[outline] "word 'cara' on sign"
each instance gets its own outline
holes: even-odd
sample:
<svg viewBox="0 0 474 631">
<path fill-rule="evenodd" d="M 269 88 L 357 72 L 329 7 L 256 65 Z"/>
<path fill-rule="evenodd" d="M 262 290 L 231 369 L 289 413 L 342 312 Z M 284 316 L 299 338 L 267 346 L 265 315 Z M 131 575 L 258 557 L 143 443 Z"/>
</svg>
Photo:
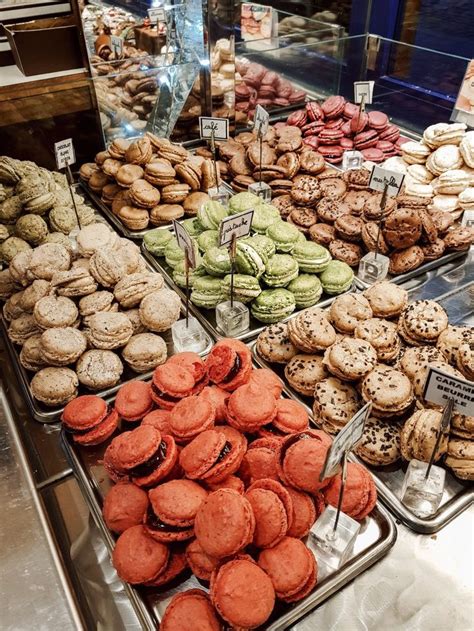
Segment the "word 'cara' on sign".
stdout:
<svg viewBox="0 0 474 631">
<path fill-rule="evenodd" d="M 424 389 L 423 398 L 437 405 L 445 405 L 448 399 L 453 399 L 456 410 L 466 416 L 474 416 L 474 383 L 447 373 L 434 367 L 430 367 L 427 376 Z"/>
</svg>

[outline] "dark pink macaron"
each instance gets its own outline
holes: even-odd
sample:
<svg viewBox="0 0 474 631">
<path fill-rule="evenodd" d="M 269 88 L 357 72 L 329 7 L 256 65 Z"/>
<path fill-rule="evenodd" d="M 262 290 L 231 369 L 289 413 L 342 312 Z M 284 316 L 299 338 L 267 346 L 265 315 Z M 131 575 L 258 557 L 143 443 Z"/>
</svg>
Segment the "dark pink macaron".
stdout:
<svg viewBox="0 0 474 631">
<path fill-rule="evenodd" d="M 375 146 L 378 140 L 378 136 L 377 132 L 373 129 L 368 130 L 356 135 L 354 138 L 354 144 L 356 149 L 360 150 L 368 148 Z"/>
<path fill-rule="evenodd" d="M 377 163 L 383 162 L 386 158 L 386 154 L 379 149 L 372 147 L 373 148 L 362 149 L 361 152 L 364 158 L 364 159 Z"/>
<path fill-rule="evenodd" d="M 345 101 L 344 97 L 337 95 L 330 97 L 323 102 L 321 106 L 324 113 L 327 118 L 334 118 L 340 116 L 344 111 L 346 101 Z"/>
<path fill-rule="evenodd" d="M 308 118 L 312 121 L 320 120 L 324 118 L 324 112 L 319 104 L 319 103 L 312 101 L 306 104 L 306 109 L 308 116 Z"/>
<path fill-rule="evenodd" d="M 388 116 L 384 113 L 379 111 L 371 111 L 368 115 L 368 122 L 370 127 L 377 130 L 382 130 L 386 129 L 389 124 L 389 120 Z"/>
<path fill-rule="evenodd" d="M 306 110 L 297 110 L 290 114 L 287 120 L 287 124 L 291 126 L 303 127 L 306 123 L 307 119 L 307 115 Z"/>
</svg>

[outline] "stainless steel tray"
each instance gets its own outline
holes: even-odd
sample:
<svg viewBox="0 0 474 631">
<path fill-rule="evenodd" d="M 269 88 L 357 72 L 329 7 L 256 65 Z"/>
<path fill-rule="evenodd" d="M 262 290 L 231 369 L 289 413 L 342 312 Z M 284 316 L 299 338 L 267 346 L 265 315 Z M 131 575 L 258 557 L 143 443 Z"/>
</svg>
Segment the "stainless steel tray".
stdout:
<svg viewBox="0 0 474 631">
<path fill-rule="evenodd" d="M 375 509 L 365 521 L 355 543 L 352 556 L 340 569 L 322 579 L 310 595 L 295 605 L 278 604 L 264 629 L 268 631 L 280 631 L 287 628 L 335 593 L 384 556 L 395 543 L 397 535 L 395 524 L 389 512 L 378 502 Z M 102 501 L 111 484 L 101 462 L 106 447 L 100 446 L 89 449 L 79 447 L 63 429 L 61 435 L 63 447 L 95 522 L 101 533 L 110 555 L 115 545 L 114 535 L 108 530 L 102 516 Z M 170 586 L 162 589 L 154 588 L 134 587 L 124 583 L 127 593 L 144 629 L 151 631 L 156 629 L 170 599 L 176 592 L 197 587 L 207 589 L 207 587 L 192 575 L 184 574 L 181 582 L 173 581 Z"/>
<path fill-rule="evenodd" d="M 438 511 L 432 516 L 428 518 L 420 518 L 401 503 L 400 496 L 407 463 L 398 463 L 389 467 L 372 467 L 366 463 L 362 463 L 373 473 L 377 488 L 381 499 L 390 509 L 407 527 L 416 532 L 427 534 L 437 532 L 474 503 L 474 485 L 456 478 L 449 469 L 446 469 L 446 482 L 443 497 Z M 437 302 L 446 309 L 451 324 L 474 326 L 474 280 L 468 284 L 452 290 L 436 298 Z M 286 384 L 283 366 L 278 364 L 270 364 L 259 356 L 255 342 L 251 347 L 254 360 L 259 366 L 273 370 L 285 383 L 285 389 L 288 395 L 304 404 L 311 413 L 313 402 L 311 398 L 302 396 Z M 361 462 L 356 455 L 352 454 L 354 460 Z"/>
<path fill-rule="evenodd" d="M 31 390 L 30 383 L 33 373 L 29 373 L 21 364 L 19 358 L 19 351 L 16 346 L 12 343 L 8 336 L 6 323 L 2 315 L 0 318 L 0 325 L 13 366 L 25 396 L 26 401 L 34 419 L 39 422 L 44 423 L 54 423 L 58 421 L 65 406 L 48 407 L 34 398 Z M 132 380 L 145 380 L 151 377 L 153 371 L 141 374 L 133 372 L 124 361 L 124 371 L 120 380 L 115 386 L 93 393 L 105 398 L 112 395 L 125 383 Z M 175 353 L 172 339 L 171 330 L 160 334 L 167 344 L 168 358 Z M 204 355 L 208 353 L 213 343 L 211 336 L 208 336 L 208 343 L 205 350 L 199 354 Z M 92 392 L 80 384 L 79 387 L 79 394 L 89 394 Z M 184 304 L 181 307 L 182 318 L 185 314 Z"/>
<path fill-rule="evenodd" d="M 158 271 L 162 274 L 168 284 L 176 291 L 183 301 L 185 301 L 185 292 L 179 287 L 175 283 L 172 276 L 172 268 L 166 264 L 164 258 L 158 258 L 151 254 L 142 243 L 141 251 L 145 259 Z M 189 302 L 190 310 L 203 326 L 214 338 L 219 339 L 227 336 L 217 328 L 215 309 L 202 309 Z M 245 342 L 256 337 L 267 325 L 260 322 L 253 317 L 250 312 L 250 325 L 248 330 L 235 336 L 238 339 Z M 323 293 L 323 298 L 317 304 L 318 307 L 323 308 L 328 306 L 334 301 L 337 296 L 330 296 Z M 346 293 L 350 293 L 354 289 L 354 285 Z M 293 316 L 290 316 L 282 320 L 286 321 Z M 292 315 L 296 314 L 300 310 L 296 310 Z"/>
<path fill-rule="evenodd" d="M 461 265 L 462 261 L 457 260 L 468 256 L 468 251 L 462 251 L 460 252 L 452 252 L 445 255 L 436 260 L 425 263 L 413 270 L 404 274 L 393 276 L 389 274 L 386 279 L 396 284 L 401 284 L 420 276 L 430 271 L 435 270 L 442 266 L 455 261 Z M 362 280 L 356 275 L 355 278 L 355 284 L 360 289 L 366 289 L 373 283 L 368 283 Z"/>
</svg>

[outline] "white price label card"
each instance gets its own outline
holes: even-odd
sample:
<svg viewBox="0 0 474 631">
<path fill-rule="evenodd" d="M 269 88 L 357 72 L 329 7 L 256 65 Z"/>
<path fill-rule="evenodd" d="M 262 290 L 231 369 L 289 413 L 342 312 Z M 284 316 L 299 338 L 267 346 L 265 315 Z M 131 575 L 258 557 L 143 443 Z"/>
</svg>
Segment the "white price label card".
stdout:
<svg viewBox="0 0 474 631">
<path fill-rule="evenodd" d="M 446 405 L 447 400 L 451 398 L 454 400 L 454 407 L 456 411 L 466 416 L 474 416 L 474 383 L 465 379 L 456 377 L 434 367 L 430 367 L 427 376 L 423 394 L 423 398 L 437 405 Z"/>
<path fill-rule="evenodd" d="M 122 55 L 123 51 L 123 44 L 124 42 L 123 38 L 119 36 L 111 35 L 110 37 L 111 43 L 111 47 L 114 54 L 118 57 Z"/>
<path fill-rule="evenodd" d="M 75 163 L 76 159 L 72 138 L 69 138 L 55 143 L 54 146 L 56 161 L 57 166 L 58 170 L 62 169 Z"/>
<path fill-rule="evenodd" d="M 200 133 L 201 140 L 202 139 L 210 140 L 214 132 L 214 140 L 219 141 L 223 141 L 229 139 L 229 120 L 225 118 L 209 117 L 204 117 L 199 117 Z"/>
<path fill-rule="evenodd" d="M 257 134 L 263 136 L 267 133 L 269 126 L 269 114 L 261 105 L 257 105 L 256 108 L 254 118 L 254 130 Z"/>
<path fill-rule="evenodd" d="M 156 8 L 152 8 L 148 9 L 148 16 L 151 22 L 154 23 L 161 22 L 165 22 L 166 17 L 164 8 L 162 7 L 154 7 Z"/>
<path fill-rule="evenodd" d="M 474 228 L 474 210 L 466 210 L 463 212 L 462 221 L 462 226 L 473 228 Z"/>
<path fill-rule="evenodd" d="M 365 104 L 372 104 L 374 85 L 374 81 L 359 81 L 354 83 L 354 102 L 359 105 L 362 101 L 363 96 L 365 96 Z"/>
<path fill-rule="evenodd" d="M 173 224 L 175 232 L 179 247 L 186 253 L 187 251 L 187 255 L 190 267 L 194 269 L 196 266 L 196 259 L 194 245 L 192 239 L 187 231 L 183 225 L 175 220 L 173 220 Z"/>
<path fill-rule="evenodd" d="M 219 233 L 219 247 L 227 246 L 231 244 L 233 239 L 243 238 L 249 235 L 253 218 L 254 210 L 248 210 L 225 218 L 221 223 Z"/>
<path fill-rule="evenodd" d="M 372 405 L 370 401 L 360 409 L 352 418 L 333 440 L 332 444 L 328 452 L 324 466 L 320 476 L 321 481 L 336 474 L 338 468 L 342 460 L 344 453 L 352 450 L 362 438 L 366 421 L 370 415 Z"/>
<path fill-rule="evenodd" d="M 387 192 L 388 195 L 393 197 L 398 195 L 404 182 L 405 175 L 401 173 L 383 168 L 375 165 L 372 170 L 368 186 L 370 189 L 383 192 L 386 185 L 388 185 Z"/>
<path fill-rule="evenodd" d="M 474 110 L 473 106 L 474 98 L 474 58 L 468 62 L 466 70 L 461 84 L 458 93 L 451 117 L 451 120 L 458 123 L 464 123 L 470 127 L 474 127 Z"/>
</svg>

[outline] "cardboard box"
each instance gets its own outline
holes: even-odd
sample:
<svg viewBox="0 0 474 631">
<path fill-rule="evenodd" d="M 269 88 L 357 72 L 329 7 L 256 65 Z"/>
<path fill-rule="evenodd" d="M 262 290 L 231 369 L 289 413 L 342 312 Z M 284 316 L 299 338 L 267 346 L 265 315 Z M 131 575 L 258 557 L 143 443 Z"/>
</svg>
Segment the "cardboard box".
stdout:
<svg viewBox="0 0 474 631">
<path fill-rule="evenodd" d="M 79 68 L 83 68 L 83 63 L 79 41 L 79 34 L 73 16 L 66 17 L 45 18 L 17 24 L 4 25 L 5 32 L 9 41 L 16 65 L 25 76 L 50 73 Z"/>
</svg>

